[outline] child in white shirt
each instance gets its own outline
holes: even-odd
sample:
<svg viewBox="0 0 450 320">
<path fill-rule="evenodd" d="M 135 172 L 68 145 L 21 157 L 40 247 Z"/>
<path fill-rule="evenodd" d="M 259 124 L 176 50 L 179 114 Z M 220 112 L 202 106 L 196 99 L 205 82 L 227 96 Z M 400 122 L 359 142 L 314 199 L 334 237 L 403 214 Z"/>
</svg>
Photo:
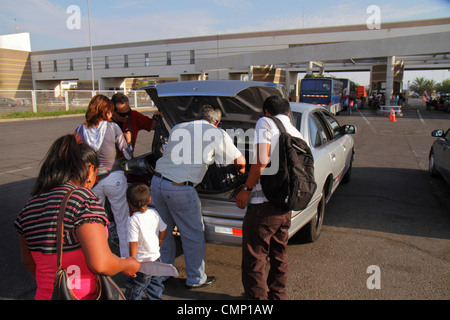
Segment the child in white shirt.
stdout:
<svg viewBox="0 0 450 320">
<path fill-rule="evenodd" d="M 128 237 L 130 256 L 134 257 L 141 262 L 145 260 L 159 261 L 160 255 L 160 247 L 166 234 L 166 225 L 154 208 L 147 208 L 151 199 L 149 187 L 143 183 L 134 183 L 127 188 L 127 200 L 130 207 L 134 213 L 128 220 Z M 136 276 L 127 278 L 125 297 L 129 300 L 141 300 L 143 291 L 149 300 L 163 300 L 162 295 L 164 290 L 164 286 L 162 282 L 163 278 L 149 275 L 137 271 Z"/>
</svg>

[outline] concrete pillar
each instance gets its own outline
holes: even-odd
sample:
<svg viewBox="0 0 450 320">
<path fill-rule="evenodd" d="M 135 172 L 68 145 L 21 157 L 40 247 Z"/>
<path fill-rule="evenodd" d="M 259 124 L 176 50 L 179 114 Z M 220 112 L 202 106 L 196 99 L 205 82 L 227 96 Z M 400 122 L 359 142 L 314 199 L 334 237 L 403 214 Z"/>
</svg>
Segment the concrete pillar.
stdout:
<svg viewBox="0 0 450 320">
<path fill-rule="evenodd" d="M 395 56 L 388 56 L 387 59 L 386 80 L 386 89 L 385 93 L 386 105 L 389 105 L 393 94 L 394 78 L 395 58 Z"/>
<path fill-rule="evenodd" d="M 311 76 L 313 72 L 313 61 L 309 61 L 307 64 L 306 73 L 308 76 Z"/>
<path fill-rule="evenodd" d="M 248 80 L 251 81 L 253 80 L 253 66 L 249 66 L 248 75 Z"/>
<path fill-rule="evenodd" d="M 298 71 L 290 71 L 290 69 L 286 69 L 286 88 L 288 95 L 290 92 L 292 88 L 293 90 L 293 96 L 292 94 L 293 101 L 298 102 L 299 95 L 298 82 Z"/>
<path fill-rule="evenodd" d="M 291 80 L 290 79 L 290 75 L 289 68 L 286 68 L 285 71 L 285 84 L 286 92 L 288 96 L 289 99 L 290 88 L 290 84 Z"/>
</svg>

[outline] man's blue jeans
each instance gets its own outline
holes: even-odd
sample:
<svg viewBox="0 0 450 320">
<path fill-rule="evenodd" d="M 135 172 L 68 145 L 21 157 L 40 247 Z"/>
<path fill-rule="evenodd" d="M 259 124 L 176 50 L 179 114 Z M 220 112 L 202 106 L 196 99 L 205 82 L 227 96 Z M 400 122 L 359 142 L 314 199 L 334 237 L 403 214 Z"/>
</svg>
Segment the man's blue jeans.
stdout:
<svg viewBox="0 0 450 320">
<path fill-rule="evenodd" d="M 190 186 L 179 186 L 175 185 L 171 182 L 156 176 L 153 176 L 151 184 L 151 192 L 152 202 L 160 216 L 167 225 L 167 233 L 163 241 L 161 249 L 161 260 L 163 263 L 174 264 L 176 252 L 176 245 L 172 231 L 176 224 L 180 232 L 186 267 L 186 274 L 187 276 L 186 285 L 191 286 L 201 285 L 206 281 L 207 277 L 205 273 L 205 247 L 204 226 L 202 217 L 200 200 L 194 187 Z"/>
<path fill-rule="evenodd" d="M 136 272 L 136 278 L 128 277 L 126 284 L 125 296 L 127 300 L 141 300 L 144 291 L 149 300 L 163 300 L 162 295 L 164 290 L 163 277 L 150 276 L 140 272 Z"/>
</svg>

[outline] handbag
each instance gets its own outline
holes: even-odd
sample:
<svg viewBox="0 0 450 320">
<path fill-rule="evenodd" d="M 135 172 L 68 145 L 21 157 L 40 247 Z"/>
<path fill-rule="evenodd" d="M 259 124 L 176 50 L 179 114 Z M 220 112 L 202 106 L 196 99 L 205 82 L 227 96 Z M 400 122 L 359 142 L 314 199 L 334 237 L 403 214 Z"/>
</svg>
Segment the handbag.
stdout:
<svg viewBox="0 0 450 320">
<path fill-rule="evenodd" d="M 63 238 L 63 230 L 64 216 L 67 203 L 70 196 L 74 190 L 70 190 L 66 194 L 63 199 L 59 210 L 57 226 L 57 270 L 54 283 L 54 287 L 52 295 L 52 300 L 79 300 L 75 295 L 70 287 L 69 281 L 69 277 L 66 270 L 62 268 Z M 126 300 L 124 295 L 115 282 L 107 275 L 96 274 L 96 280 L 97 292 L 95 300 Z"/>
</svg>

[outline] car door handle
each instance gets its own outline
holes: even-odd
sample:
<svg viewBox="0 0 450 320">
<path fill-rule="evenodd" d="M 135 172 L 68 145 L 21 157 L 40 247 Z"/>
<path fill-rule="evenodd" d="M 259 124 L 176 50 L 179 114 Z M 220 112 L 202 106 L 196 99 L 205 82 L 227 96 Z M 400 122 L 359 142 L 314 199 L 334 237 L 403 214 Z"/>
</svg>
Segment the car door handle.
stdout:
<svg viewBox="0 0 450 320">
<path fill-rule="evenodd" d="M 333 160 L 337 159 L 336 158 L 336 155 L 335 154 L 331 154 L 332 161 Z"/>
</svg>

